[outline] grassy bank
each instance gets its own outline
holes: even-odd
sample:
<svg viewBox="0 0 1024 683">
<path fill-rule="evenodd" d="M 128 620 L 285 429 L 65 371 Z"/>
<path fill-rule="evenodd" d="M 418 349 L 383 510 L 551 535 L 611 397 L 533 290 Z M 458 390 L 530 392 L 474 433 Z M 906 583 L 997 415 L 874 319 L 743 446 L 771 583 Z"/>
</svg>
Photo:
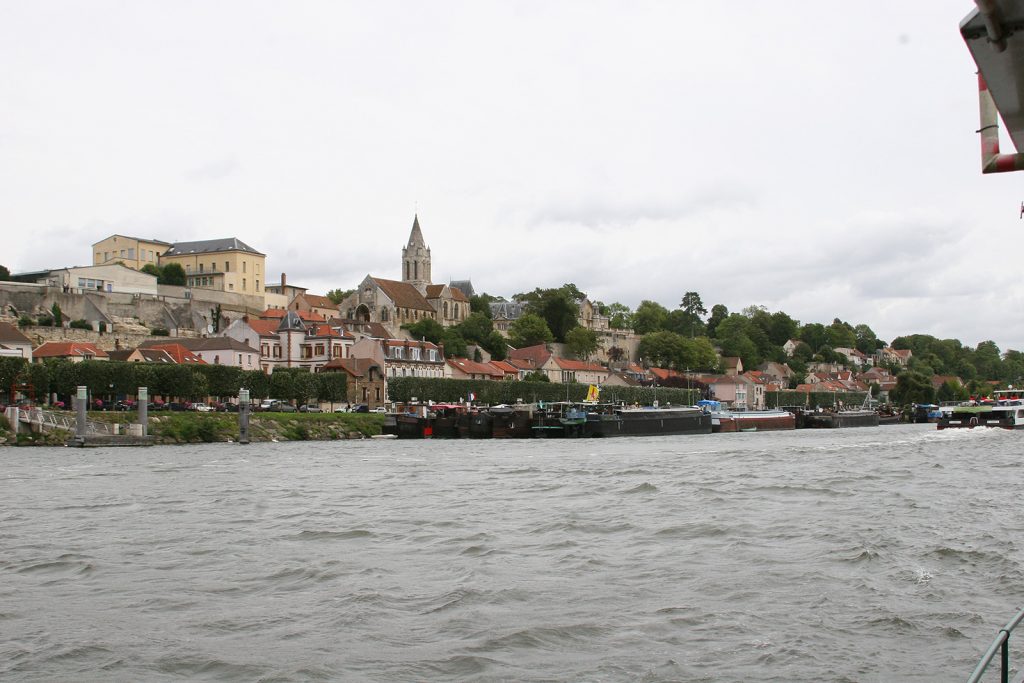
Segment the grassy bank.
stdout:
<svg viewBox="0 0 1024 683">
<path fill-rule="evenodd" d="M 318 413 L 254 413 L 250 417 L 250 441 L 255 442 L 356 439 L 379 435 L 385 416 L 372 413 Z M 236 442 L 239 438 L 239 418 L 237 413 L 160 412 L 149 415 L 149 432 L 159 444 L 227 442 Z M 42 435 L 18 434 L 18 445 L 63 445 L 71 435 L 65 432 L 55 431 Z M 99 422 L 129 424 L 137 422 L 137 413 L 130 412 L 89 412 L 88 419 Z M 4 421 L 0 426 L 0 443 L 13 444 L 14 440 Z"/>
</svg>

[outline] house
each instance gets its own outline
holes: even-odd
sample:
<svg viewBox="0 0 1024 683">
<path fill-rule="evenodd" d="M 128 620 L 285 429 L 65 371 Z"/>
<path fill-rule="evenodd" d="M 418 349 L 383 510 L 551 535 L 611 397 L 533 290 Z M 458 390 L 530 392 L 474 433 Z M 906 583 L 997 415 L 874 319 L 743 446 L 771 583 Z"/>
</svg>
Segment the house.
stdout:
<svg viewBox="0 0 1024 683">
<path fill-rule="evenodd" d="M 289 303 L 298 295 L 307 291 L 307 288 L 292 285 L 287 282 L 287 274 L 283 272 L 279 283 L 266 283 L 264 286 L 264 297 L 266 308 L 281 309 L 287 308 Z"/>
<path fill-rule="evenodd" d="M 4 322 L 0 322 L 0 357 L 18 357 L 31 361 L 33 357 L 33 349 L 31 340 L 17 329 L 14 325 Z"/>
<path fill-rule="evenodd" d="M 712 398 L 735 409 L 755 409 L 753 382 L 744 377 L 736 375 L 728 375 L 714 379 L 709 383 Z M 763 407 L 763 397 L 761 406 Z"/>
<path fill-rule="evenodd" d="M 141 270 L 146 264 L 158 265 L 160 257 L 172 246 L 170 243 L 155 239 L 139 238 L 115 234 L 92 244 L 92 264 L 98 266 L 119 263 L 134 270 Z"/>
<path fill-rule="evenodd" d="M 786 353 L 787 357 L 792 357 L 798 345 L 804 343 L 798 339 L 788 339 L 783 346 L 783 351 Z"/>
<path fill-rule="evenodd" d="M 506 360 L 514 366 L 528 374 L 539 371 L 545 374 L 551 382 L 561 382 L 562 370 L 553 359 L 553 355 L 544 343 L 532 346 L 514 349 L 509 352 Z"/>
<path fill-rule="evenodd" d="M 933 388 L 937 391 L 947 382 L 953 386 L 963 386 L 964 382 L 957 376 L 947 375 L 936 375 L 938 374 L 932 376 L 931 381 Z"/>
<path fill-rule="evenodd" d="M 502 334 L 507 337 L 509 333 L 509 329 L 512 323 L 513 323 L 524 314 L 526 305 L 525 303 L 513 301 L 512 302 L 502 301 L 489 303 L 493 327 Z"/>
<path fill-rule="evenodd" d="M 521 380 L 524 374 L 519 368 L 507 361 L 501 361 L 491 360 L 490 364 L 503 372 L 503 379 L 508 380 Z"/>
<path fill-rule="evenodd" d="M 252 295 L 263 296 L 266 255 L 236 238 L 214 239 L 175 243 L 159 257 L 160 267 L 176 262 L 185 270 L 187 287 Z"/>
<path fill-rule="evenodd" d="M 141 345 L 149 349 L 154 349 L 164 351 L 177 364 L 186 365 L 205 365 L 207 364 L 200 356 L 193 352 L 177 341 L 173 342 L 168 342 L 151 340 Z"/>
<path fill-rule="evenodd" d="M 908 349 L 894 349 L 890 347 L 885 347 L 875 352 L 874 357 L 876 364 L 884 363 L 898 365 L 906 368 L 912 355 L 912 351 Z"/>
<path fill-rule="evenodd" d="M 109 361 L 109 355 L 92 343 L 86 342 L 60 342 L 48 341 L 33 350 L 32 355 L 33 362 L 40 362 L 48 358 L 62 358 L 74 362 L 79 362 L 87 360 Z"/>
<path fill-rule="evenodd" d="M 478 363 L 469 359 L 453 357 L 446 359 L 446 375 L 452 379 L 467 380 L 493 380 L 500 381 L 505 378 L 505 372 L 489 363 Z"/>
<path fill-rule="evenodd" d="M 352 345 L 350 356 L 356 358 L 367 358 L 375 360 L 384 370 L 387 378 L 398 377 L 431 377 L 440 378 L 445 376 L 445 361 L 441 348 L 431 342 L 391 338 L 385 339 L 375 339 L 367 337 L 356 342 Z"/>
<path fill-rule="evenodd" d="M 296 312 L 317 314 L 326 320 L 337 316 L 339 311 L 338 306 L 331 301 L 329 297 L 301 292 L 295 296 L 288 305 L 287 308 Z"/>
<path fill-rule="evenodd" d="M 722 357 L 722 363 L 726 376 L 737 376 L 743 373 L 743 366 L 741 358 L 737 357 Z"/>
<path fill-rule="evenodd" d="M 582 361 L 555 357 L 553 359 L 560 373 L 559 381 L 565 383 L 602 384 L 608 379 L 610 372 L 606 367 Z"/>
<path fill-rule="evenodd" d="M 609 330 L 609 320 L 608 316 L 602 315 L 599 310 L 590 300 L 585 298 L 578 303 L 578 310 L 577 321 L 580 326 L 590 330 L 601 332 Z"/>
<path fill-rule="evenodd" d="M 790 379 L 793 377 L 794 373 L 787 363 L 768 362 L 759 367 L 765 376 L 769 377 L 784 386 L 788 386 Z"/>
<path fill-rule="evenodd" d="M 262 369 L 259 347 L 253 347 L 245 343 L 229 337 L 218 336 L 212 337 L 191 339 L 187 338 L 181 338 L 177 340 L 180 345 L 187 349 L 207 364 L 214 365 L 223 365 L 240 368 L 245 371 Z"/>
<path fill-rule="evenodd" d="M 833 350 L 839 354 L 843 355 L 846 359 L 848 364 L 855 367 L 862 367 L 870 363 L 870 357 L 857 349 L 842 347 L 837 347 Z"/>
<path fill-rule="evenodd" d="M 321 368 L 321 372 L 344 372 L 347 376 L 347 401 L 351 404 L 366 404 L 370 409 L 382 406 L 386 401 L 386 379 L 383 366 L 372 358 L 349 358 L 334 358 L 329 361 Z"/>
<path fill-rule="evenodd" d="M 343 328 L 329 324 L 318 314 L 274 309 L 265 311 L 259 318 L 244 317 L 231 323 L 222 335 L 259 350 L 260 369 L 270 374 L 275 367 L 299 367 L 316 373 L 331 359 L 349 357 L 355 337 Z"/>
<path fill-rule="evenodd" d="M 162 349 L 152 348 L 144 348 L 140 347 L 135 349 L 120 349 L 107 352 L 111 361 L 120 362 L 134 362 L 175 364 L 174 360 L 168 352 Z"/>
</svg>

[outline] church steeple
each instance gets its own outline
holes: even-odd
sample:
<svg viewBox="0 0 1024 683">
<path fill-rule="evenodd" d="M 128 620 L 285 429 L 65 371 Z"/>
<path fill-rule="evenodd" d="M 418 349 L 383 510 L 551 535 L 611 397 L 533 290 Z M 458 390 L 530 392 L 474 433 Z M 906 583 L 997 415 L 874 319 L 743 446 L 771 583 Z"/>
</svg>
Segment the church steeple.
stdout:
<svg viewBox="0 0 1024 683">
<path fill-rule="evenodd" d="M 416 214 L 407 245 L 402 249 L 402 281 L 412 284 L 423 293 L 427 285 L 431 284 L 431 260 L 430 251 L 425 242 L 418 220 L 418 214 Z"/>
</svg>

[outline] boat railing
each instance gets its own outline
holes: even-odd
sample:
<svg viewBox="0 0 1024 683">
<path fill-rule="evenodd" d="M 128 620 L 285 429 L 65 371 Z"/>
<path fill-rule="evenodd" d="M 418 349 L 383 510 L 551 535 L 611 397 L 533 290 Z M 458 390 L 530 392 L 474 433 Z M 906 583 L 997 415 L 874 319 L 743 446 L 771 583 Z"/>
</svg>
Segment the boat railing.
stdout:
<svg viewBox="0 0 1024 683">
<path fill-rule="evenodd" d="M 966 683 L 978 683 L 998 652 L 1001 657 L 1001 683 L 1009 683 L 1010 670 L 1009 659 L 1009 643 L 1010 635 L 1014 630 L 1024 619 L 1024 610 L 1020 610 L 1013 619 L 1002 628 L 968 679 Z"/>
</svg>

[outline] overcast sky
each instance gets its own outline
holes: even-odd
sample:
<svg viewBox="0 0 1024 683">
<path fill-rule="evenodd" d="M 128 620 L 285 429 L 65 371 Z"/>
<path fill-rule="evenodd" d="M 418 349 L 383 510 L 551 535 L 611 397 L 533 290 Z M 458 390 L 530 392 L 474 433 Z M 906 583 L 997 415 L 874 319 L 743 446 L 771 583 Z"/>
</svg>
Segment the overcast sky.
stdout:
<svg viewBox="0 0 1024 683">
<path fill-rule="evenodd" d="M 883 340 L 916 332 L 1024 350 L 1024 286 L 1021 282 L 1023 174 L 980 175 L 976 69 L 957 27 L 974 5 L 968 0 L 906 0 L 902 2 L 511 2 L 20 2 L 0 0 L 0 263 L 16 271 L 90 263 L 90 244 L 113 233 L 178 241 L 235 236 L 267 254 L 268 280 L 280 273 L 315 292 L 354 287 L 365 274 L 400 279 L 400 254 L 417 211 L 433 257 L 433 281 L 471 278 L 476 289 L 500 296 L 572 282 L 595 299 L 635 306 L 645 298 L 675 309 L 686 290 L 736 311 L 753 304 L 784 311 L 803 322 L 868 323 Z"/>
</svg>

